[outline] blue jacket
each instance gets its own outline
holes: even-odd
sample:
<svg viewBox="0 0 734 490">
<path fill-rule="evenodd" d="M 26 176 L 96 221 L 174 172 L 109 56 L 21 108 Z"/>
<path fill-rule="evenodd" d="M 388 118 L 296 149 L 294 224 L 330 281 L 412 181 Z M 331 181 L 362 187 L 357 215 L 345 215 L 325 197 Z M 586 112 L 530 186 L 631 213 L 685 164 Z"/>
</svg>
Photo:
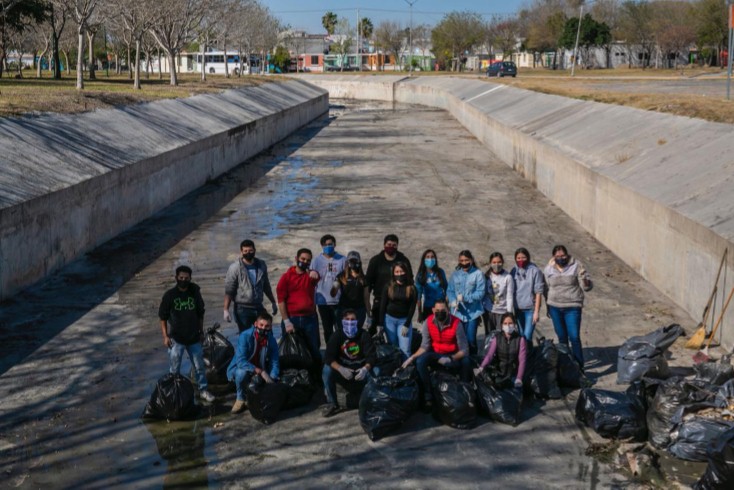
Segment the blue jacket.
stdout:
<svg viewBox="0 0 734 490">
<path fill-rule="evenodd" d="M 447 294 L 450 306 L 456 302 L 458 303 L 455 311 L 451 306 L 451 313 L 463 322 L 466 322 L 477 318 L 481 316 L 484 309 L 482 304 L 482 300 L 485 294 L 486 281 L 484 275 L 481 270 L 473 266 L 467 273 L 462 269 L 456 270 L 452 275 L 448 283 Z M 462 303 L 457 302 L 457 297 L 460 293 L 463 297 Z"/>
<path fill-rule="evenodd" d="M 233 380 L 237 369 L 241 369 L 247 371 L 255 371 L 255 366 L 251 361 L 256 351 L 255 331 L 253 326 L 239 334 L 234 356 L 227 370 L 227 378 Z M 279 379 L 279 355 L 277 342 L 272 331 L 269 333 L 268 344 L 261 352 L 261 359 L 260 364 L 269 374 L 272 379 Z"/>
<path fill-rule="evenodd" d="M 424 308 L 434 306 L 437 299 L 444 298 L 446 294 L 442 286 L 442 283 L 448 283 L 444 270 L 438 267 L 438 270 L 433 281 L 427 279 L 425 285 L 422 285 L 418 280 L 418 275 L 417 275 L 414 283 L 417 291 L 417 295 L 420 300 L 422 298 Z"/>
</svg>

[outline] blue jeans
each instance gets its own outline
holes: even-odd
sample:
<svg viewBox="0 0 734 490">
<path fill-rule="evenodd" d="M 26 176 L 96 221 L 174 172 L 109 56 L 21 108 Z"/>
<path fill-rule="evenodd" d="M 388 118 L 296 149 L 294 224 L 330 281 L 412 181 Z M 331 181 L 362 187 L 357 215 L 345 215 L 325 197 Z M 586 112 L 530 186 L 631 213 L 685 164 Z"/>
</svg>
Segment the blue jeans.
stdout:
<svg viewBox="0 0 734 490">
<path fill-rule="evenodd" d="M 253 326 L 260 312 L 265 311 L 263 307 L 256 308 L 235 304 L 233 309 L 235 322 L 236 322 L 240 333 L 245 330 Z"/>
<path fill-rule="evenodd" d="M 322 371 L 322 379 L 324 386 L 324 390 L 327 403 L 337 405 L 336 386 L 337 381 L 349 391 L 361 391 L 369 380 L 371 376 L 379 376 L 379 369 L 375 366 L 364 380 L 357 381 L 344 379 L 340 373 L 329 365 L 324 364 Z"/>
<path fill-rule="evenodd" d="M 532 309 L 528 309 L 526 310 L 518 310 L 516 317 L 517 322 L 519 331 L 527 341 L 532 344 L 532 338 L 534 331 L 535 326 L 532 322 L 534 310 Z"/>
<path fill-rule="evenodd" d="M 477 331 L 478 327 L 479 317 L 460 323 L 465 332 L 469 346 L 470 354 L 477 354 Z"/>
<path fill-rule="evenodd" d="M 296 331 L 300 332 L 304 337 L 306 339 L 313 358 L 315 366 L 321 364 L 320 347 L 319 324 L 317 314 L 305 316 L 293 316 L 289 318 L 293 325 Z M 282 332 L 285 332 L 285 323 L 281 323 Z"/>
<path fill-rule="evenodd" d="M 180 344 L 171 339 L 171 346 L 168 351 L 169 355 L 170 373 L 175 374 L 180 374 L 180 370 L 184 352 L 187 352 L 195 370 L 197 383 L 201 392 L 207 390 L 208 385 L 206 377 L 206 370 L 203 357 L 203 349 L 201 343 L 197 343 L 189 345 Z"/>
<path fill-rule="evenodd" d="M 424 389 L 425 399 L 428 401 L 433 399 L 431 383 L 428 368 L 430 367 L 436 369 L 440 368 L 452 372 L 460 374 L 462 381 L 469 381 L 471 378 L 471 365 L 469 357 L 465 356 L 458 361 L 452 360 L 449 364 L 443 365 L 439 364 L 438 360 L 446 355 L 436 353 L 431 351 L 427 351 L 416 359 L 416 369 Z"/>
<path fill-rule="evenodd" d="M 385 330 L 388 340 L 391 344 L 399 347 L 403 355 L 403 360 L 407 359 L 411 354 L 412 336 L 412 330 L 410 321 L 406 318 L 396 318 L 386 314 L 385 317 Z M 402 326 L 407 324 L 409 328 L 409 332 L 407 337 L 403 337 L 401 334 Z"/>
<path fill-rule="evenodd" d="M 246 401 L 246 389 L 255 373 L 253 370 L 248 370 L 237 368 L 235 371 L 234 379 L 229 381 L 234 381 L 236 386 L 237 400 L 242 401 Z"/>
<path fill-rule="evenodd" d="M 578 307 L 561 308 L 548 305 L 548 310 L 552 320 L 559 344 L 568 344 L 570 342 L 573 355 L 583 368 L 584 364 L 582 348 L 580 338 L 580 328 L 582 313 L 582 309 Z"/>
</svg>

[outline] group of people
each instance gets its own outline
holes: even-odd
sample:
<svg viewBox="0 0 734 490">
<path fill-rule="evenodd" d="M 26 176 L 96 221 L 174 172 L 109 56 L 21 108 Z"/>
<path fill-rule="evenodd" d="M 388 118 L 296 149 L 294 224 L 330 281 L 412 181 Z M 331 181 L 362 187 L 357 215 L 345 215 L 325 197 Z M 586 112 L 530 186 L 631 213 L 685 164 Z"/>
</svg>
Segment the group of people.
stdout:
<svg viewBox="0 0 734 490">
<path fill-rule="evenodd" d="M 302 335 L 322 376 L 327 403 L 323 414 L 328 417 L 339 411 L 336 395 L 336 382 L 360 385 L 378 374 L 373 337 L 383 335 L 402 352 L 405 368 L 414 362 L 424 389 L 426 407 L 432 404 L 429 369 L 447 369 L 468 381 L 472 375 L 470 356 L 478 353 L 477 332 L 480 321 L 484 326 L 488 349 L 475 375 L 490 365 L 514 386 L 521 388 L 526 356 L 544 297 L 559 343 L 570 344 L 572 353 L 583 369 L 584 362 L 579 330 L 585 292 L 593 287 L 585 267 L 561 245 L 554 246 L 551 259 L 543 269 L 534 264 L 526 247 L 515 250 L 514 265 L 508 272 L 501 252 L 490 253 L 488 270 L 482 272 L 469 249 L 460 251 L 455 269 L 449 275 L 439 264 L 435 250 L 424 250 L 415 275 L 409 259 L 399 249 L 399 238 L 392 233 L 384 237 L 383 250 L 370 259 L 365 272 L 360 254 L 352 250 L 345 256 L 336 251 L 336 237 L 326 234 L 320 239 L 321 253 L 315 257 L 307 247 L 297 251 L 294 264 L 280 277 L 273 295 L 266 263 L 257 257 L 254 241 L 244 240 L 240 245 L 241 256 L 231 265 L 226 273 L 223 317 L 226 322 L 235 321 L 240 332 L 228 376 L 237 386 L 237 398 L 231 412 L 238 413 L 246 407 L 246 387 L 252 377 L 259 374 L 268 383 L 279 380 L 278 346 L 272 330 L 273 316 L 280 312 L 283 333 Z M 204 304 L 198 287 L 191 282 L 191 269 L 183 265 L 176 270 L 176 286 L 164 294 L 159 313 L 164 343 L 169 349 L 170 371 L 178 374 L 184 350 L 188 352 L 194 366 L 201 397 L 209 402 L 215 398 L 208 391 L 199 336 L 203 329 Z M 417 310 L 422 336 L 420 348 L 412 353 L 413 319 Z M 320 322 L 326 346 L 322 367 Z M 272 315 L 263 307 L 266 296 L 272 306 Z"/>
</svg>

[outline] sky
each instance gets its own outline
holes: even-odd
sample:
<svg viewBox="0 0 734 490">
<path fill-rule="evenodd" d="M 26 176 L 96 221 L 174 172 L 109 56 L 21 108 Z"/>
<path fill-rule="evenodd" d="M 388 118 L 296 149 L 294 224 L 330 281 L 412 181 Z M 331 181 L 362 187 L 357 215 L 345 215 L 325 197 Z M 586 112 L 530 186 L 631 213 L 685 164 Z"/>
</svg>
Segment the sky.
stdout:
<svg viewBox="0 0 734 490">
<path fill-rule="evenodd" d="M 324 32 L 320 19 L 326 11 L 332 11 L 339 17 L 346 16 L 352 20 L 352 24 L 356 23 L 358 8 L 360 17 L 369 17 L 375 26 L 384 20 L 391 20 L 400 22 L 407 27 L 410 23 L 410 8 L 406 0 L 261 0 L 283 23 L 297 30 L 305 30 L 309 33 L 316 34 Z M 467 10 L 481 14 L 488 20 L 495 14 L 507 14 L 514 13 L 526 2 L 521 0 L 410 0 L 413 4 L 413 25 L 422 24 L 436 25 L 446 13 L 457 10 L 462 11 Z"/>
</svg>

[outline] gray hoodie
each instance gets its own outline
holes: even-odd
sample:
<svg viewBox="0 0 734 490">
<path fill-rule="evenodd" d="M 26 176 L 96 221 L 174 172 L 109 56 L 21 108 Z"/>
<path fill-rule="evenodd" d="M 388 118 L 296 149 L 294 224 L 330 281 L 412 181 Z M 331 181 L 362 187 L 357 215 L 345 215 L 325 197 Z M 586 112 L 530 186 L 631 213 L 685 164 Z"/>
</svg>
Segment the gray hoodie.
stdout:
<svg viewBox="0 0 734 490">
<path fill-rule="evenodd" d="M 239 259 L 230 265 L 225 278 L 225 292 L 236 304 L 253 307 L 257 307 L 263 305 L 264 295 L 272 296 L 272 291 L 268 276 L 266 263 L 258 258 L 254 258 L 254 264 L 257 268 L 255 285 L 252 284 L 246 267 L 242 259 Z"/>
<path fill-rule="evenodd" d="M 584 299 L 584 291 L 589 291 L 591 288 L 591 282 L 588 273 L 582 264 L 576 258 L 571 257 L 567 266 L 561 270 L 557 267 L 554 258 L 549 262 L 544 271 L 547 287 L 547 304 L 559 308 L 583 307 Z M 584 287 L 584 280 L 589 281 L 589 287 Z"/>
</svg>

